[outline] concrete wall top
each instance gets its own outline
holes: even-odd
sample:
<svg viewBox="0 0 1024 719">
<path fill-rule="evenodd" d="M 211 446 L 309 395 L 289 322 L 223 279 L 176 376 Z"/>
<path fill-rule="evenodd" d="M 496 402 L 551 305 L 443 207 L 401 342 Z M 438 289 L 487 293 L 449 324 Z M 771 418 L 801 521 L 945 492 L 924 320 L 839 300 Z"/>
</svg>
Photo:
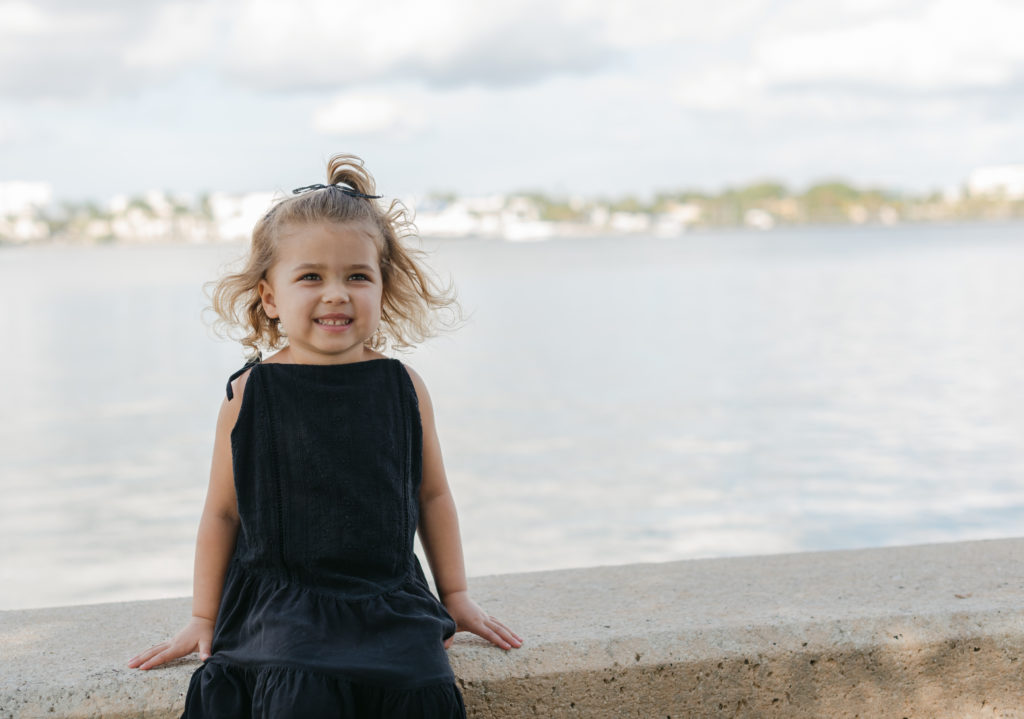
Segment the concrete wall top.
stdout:
<svg viewBox="0 0 1024 719">
<path fill-rule="evenodd" d="M 1006 675 L 1019 677 L 1007 690 L 1024 697 L 1024 666 L 1016 661 L 1024 652 L 1024 538 L 909 547 L 630 565 L 484 577 L 470 580 L 474 599 L 525 637 L 522 649 L 504 652 L 471 635 L 459 634 L 449 654 L 472 716 L 642 716 L 643 699 L 630 693 L 649 690 L 677 669 L 666 690 L 677 687 L 667 706 L 694 716 L 717 716 L 714 704 L 737 707 L 729 716 L 763 716 L 753 710 L 763 689 L 768 708 L 788 698 L 792 711 L 777 716 L 801 716 L 795 682 L 804 682 L 803 672 L 817 672 L 814 657 L 832 657 L 843 682 L 855 676 L 863 657 L 919 657 L 923 648 L 936 647 L 927 660 L 944 672 L 979 671 L 1004 684 Z M 126 668 L 130 656 L 175 632 L 189 615 L 189 599 L 177 599 L 0 612 L 0 717 L 173 717 L 180 713 L 189 676 L 199 662 L 191 657 L 146 673 Z M 968 697 L 962 700 L 988 705 L 988 716 L 1015 716 L 1002 697 L 988 691 L 987 698 Z M 929 689 L 904 685 L 894 696 L 914 691 L 918 707 Z M 819 712 L 827 684 L 809 682 Z M 718 667 L 703 685 L 690 681 L 707 667 Z M 957 643 L 970 640 L 977 644 L 961 658 Z M 607 685 L 621 678 L 616 690 L 592 686 L 601 676 Z M 749 672 L 754 661 L 761 680 L 729 672 Z M 881 679 L 872 679 L 877 696 L 887 695 Z M 852 684 L 866 698 L 868 678 Z M 645 677 L 626 693 L 627 677 Z M 912 659 L 890 667 L 894 677 Z M 584 682 L 573 700 L 572 681 Z M 873 672 L 870 661 L 858 671 Z M 945 646 L 951 665 L 940 656 Z"/>
</svg>

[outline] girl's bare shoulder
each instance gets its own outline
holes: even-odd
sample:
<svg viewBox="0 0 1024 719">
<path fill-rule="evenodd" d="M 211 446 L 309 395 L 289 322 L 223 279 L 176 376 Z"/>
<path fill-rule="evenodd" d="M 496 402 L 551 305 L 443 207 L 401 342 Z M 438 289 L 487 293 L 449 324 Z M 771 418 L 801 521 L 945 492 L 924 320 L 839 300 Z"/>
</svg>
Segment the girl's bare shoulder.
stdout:
<svg viewBox="0 0 1024 719">
<path fill-rule="evenodd" d="M 403 362 L 402 365 L 408 374 L 413 384 L 422 413 L 424 409 L 430 409 L 432 406 L 430 395 L 425 382 L 419 373 L 407 363 Z"/>
</svg>

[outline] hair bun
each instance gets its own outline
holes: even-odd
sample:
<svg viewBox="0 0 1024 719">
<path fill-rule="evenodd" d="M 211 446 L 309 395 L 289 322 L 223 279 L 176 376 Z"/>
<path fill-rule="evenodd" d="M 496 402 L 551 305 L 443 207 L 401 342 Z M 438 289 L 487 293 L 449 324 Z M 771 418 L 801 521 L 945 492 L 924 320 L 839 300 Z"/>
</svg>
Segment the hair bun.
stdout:
<svg viewBox="0 0 1024 719">
<path fill-rule="evenodd" d="M 370 196 L 376 195 L 374 178 L 366 169 L 362 160 L 358 156 L 347 154 L 336 154 L 330 158 L 327 168 L 328 185 L 344 185 L 349 187 L 354 191 L 363 195 Z"/>
</svg>

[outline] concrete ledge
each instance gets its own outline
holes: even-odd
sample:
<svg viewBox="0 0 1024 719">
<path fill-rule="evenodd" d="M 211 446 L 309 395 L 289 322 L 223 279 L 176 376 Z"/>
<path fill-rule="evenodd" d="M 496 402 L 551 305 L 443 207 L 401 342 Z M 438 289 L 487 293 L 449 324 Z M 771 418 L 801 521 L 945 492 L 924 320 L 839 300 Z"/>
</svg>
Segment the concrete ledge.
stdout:
<svg viewBox="0 0 1024 719">
<path fill-rule="evenodd" d="M 477 578 L 470 585 L 476 600 L 514 627 L 527 641 L 521 650 L 504 653 L 469 635 L 460 635 L 450 653 L 471 717 L 765 717 L 1024 718 L 1024 538 L 915 547 L 608 567 Z M 189 612 L 187 598 L 0 613 L 0 717 L 178 717 L 189 675 L 198 662 L 189 660 L 143 674 L 123 666 L 132 654 L 174 632 Z"/>
</svg>

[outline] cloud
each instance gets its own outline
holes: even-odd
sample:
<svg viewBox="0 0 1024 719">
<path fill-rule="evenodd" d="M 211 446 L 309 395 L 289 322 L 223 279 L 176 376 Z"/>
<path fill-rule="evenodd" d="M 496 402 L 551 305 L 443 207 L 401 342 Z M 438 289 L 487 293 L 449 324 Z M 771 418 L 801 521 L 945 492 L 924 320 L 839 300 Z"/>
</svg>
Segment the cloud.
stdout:
<svg viewBox="0 0 1024 719">
<path fill-rule="evenodd" d="M 890 4 L 847 0 L 826 4 L 796 0 L 780 5 L 755 34 L 748 52 L 719 57 L 676 78 L 671 93 L 677 104 L 695 112 L 744 113 L 753 118 L 791 118 L 802 122 L 815 119 L 841 123 L 871 121 L 907 124 L 962 113 L 966 102 L 982 113 L 1005 114 L 1011 107 L 1024 108 L 1024 96 L 1019 91 L 1024 79 L 1024 44 L 1017 41 L 1018 28 L 1024 27 L 1024 6 L 998 0 L 924 2 L 920 0 L 896 0 Z"/>
<path fill-rule="evenodd" d="M 43 31 L 47 25 L 44 13 L 38 8 L 26 2 L 8 2 L 0 6 L 0 27 L 5 28 L 5 34 L 19 33 L 24 34 L 37 34 Z"/>
<path fill-rule="evenodd" d="M 426 85 L 448 87 L 472 84 L 499 86 L 529 84 L 554 75 L 596 73 L 620 58 L 629 43 L 645 42 L 645 30 L 658 24 L 638 22 L 632 15 L 573 0 L 560 5 L 534 0 L 497 4 L 447 0 L 425 3 L 407 0 L 361 5 L 335 0 L 295 0 L 289 4 L 266 0 L 181 0 L 138 3 L 124 1 L 0 0 L 0 91 L 20 97 L 76 98 L 133 92 L 151 83 L 164 82 L 189 67 L 200 66 L 209 72 L 257 90 L 335 90 L 378 82 L 416 81 Z M 624 33 L 616 32 L 613 25 L 622 22 Z M 660 8 L 662 0 L 643 0 Z"/>
<path fill-rule="evenodd" d="M 217 42 L 217 28 L 220 15 L 215 7 L 210 4 L 184 1 L 164 4 L 156 8 L 140 37 L 125 44 L 122 56 L 125 66 L 161 70 L 176 70 L 187 65 L 207 60 Z"/>
<path fill-rule="evenodd" d="M 779 0 L 732 0 L 726 3 L 710 3 L 705 0 L 634 0 L 628 4 L 612 0 L 595 0 L 579 4 L 575 11 L 576 15 L 600 26 L 603 39 L 611 47 L 633 49 L 683 42 L 724 43 L 745 32 L 755 29 L 760 21 Z"/>
<path fill-rule="evenodd" d="M 408 103 L 386 95 L 371 93 L 351 93 L 336 97 L 331 103 L 317 110 L 314 114 L 312 123 L 315 130 L 326 135 L 357 136 L 382 136 L 406 138 L 423 127 L 425 122 L 422 111 Z"/>
<path fill-rule="evenodd" d="M 151 83 L 163 83 L 192 67 L 258 91 L 338 91 L 382 83 L 412 82 L 439 89 L 468 86 L 509 87 L 535 84 L 556 77 L 598 75 L 637 67 L 638 57 L 663 57 L 682 77 L 673 92 L 681 104 L 720 109 L 745 105 L 743 97 L 777 89 L 819 88 L 824 85 L 939 93 L 951 88 L 1003 89 L 1024 75 L 1024 45 L 1016 37 L 1024 22 L 1024 4 L 1009 0 L 735 0 L 720 5 L 696 0 L 575 0 L 486 3 L 470 0 L 395 0 L 357 5 L 343 0 L 160 0 L 139 3 L 125 0 L 0 0 L 0 91 L 16 97 L 81 97 L 133 92 Z"/>
<path fill-rule="evenodd" d="M 22 0 L 0 0 L 0 92 L 19 98 L 75 98 L 114 95 L 134 91 L 172 75 L 188 62 L 201 59 L 212 39 L 212 15 L 200 0 L 187 0 L 171 3 L 98 2 L 66 2 L 46 1 L 29 3 Z"/>
<path fill-rule="evenodd" d="M 720 6 L 701 0 L 635 0 L 628 4 L 612 0 L 522 0 L 492 4 L 469 0 L 400 0 L 363 6 L 355 13 L 350 5 L 332 0 L 296 0 L 287 5 L 271 0 L 244 0 L 237 6 L 226 42 L 226 68 L 233 78 L 252 87 L 263 89 L 333 89 L 375 82 L 416 82 L 445 89 L 470 85 L 501 87 L 528 85 L 555 77 L 592 75 L 627 66 L 633 51 L 687 42 L 732 42 L 738 33 L 754 29 L 774 0 L 735 0 Z"/>
<path fill-rule="evenodd" d="M 714 112 L 738 110 L 752 105 L 765 92 L 763 74 L 754 66 L 725 65 L 709 68 L 703 71 L 685 75 L 677 81 L 673 94 L 674 99 L 683 106 L 693 110 Z"/>
<path fill-rule="evenodd" d="M 448 86 L 468 84 L 511 85 L 531 82 L 554 73 L 587 73 L 604 67 L 617 53 L 604 39 L 600 24 L 538 0 L 499 4 L 481 3 L 468 0 L 438 0 L 428 3 L 406 0 L 364 5 L 354 12 L 350 5 L 332 0 L 297 0 L 286 5 L 272 0 L 249 0 L 241 5 L 227 37 L 226 69 L 236 80 L 263 89 L 336 88 L 379 81 L 419 81 L 431 85 Z"/>
<path fill-rule="evenodd" d="M 917 11 L 909 14 L 905 3 L 903 13 L 839 16 L 828 27 L 769 34 L 760 42 L 754 59 L 770 85 L 818 85 L 825 82 L 896 89 L 911 92 L 932 92 L 970 87 L 987 88 L 1005 85 L 1024 69 L 1024 43 L 1019 42 L 1020 28 L 1024 26 L 1024 5 L 998 0 L 942 0 L 925 4 L 918 3 Z"/>
</svg>

